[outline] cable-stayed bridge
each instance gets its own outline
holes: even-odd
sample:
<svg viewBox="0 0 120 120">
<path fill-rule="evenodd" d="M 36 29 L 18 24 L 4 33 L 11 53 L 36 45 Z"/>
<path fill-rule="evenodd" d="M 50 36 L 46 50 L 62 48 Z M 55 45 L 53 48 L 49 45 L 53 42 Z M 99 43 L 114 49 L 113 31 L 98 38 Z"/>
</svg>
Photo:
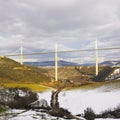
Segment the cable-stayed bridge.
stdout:
<svg viewBox="0 0 120 120">
<path fill-rule="evenodd" d="M 57 47 L 56 45 L 55 51 L 45 52 L 34 52 L 27 50 L 29 49 L 24 48 L 21 46 L 18 51 L 17 49 L 16 49 L 13 54 L 6 54 L 2 56 L 11 57 L 19 57 L 20 59 L 20 63 L 23 64 L 23 61 L 25 60 L 23 60 L 25 56 L 33 56 L 38 55 L 36 56 L 41 55 L 48 55 L 52 54 L 54 58 L 51 59 L 55 59 L 55 78 L 57 82 L 58 79 L 58 74 L 57 76 L 58 68 L 58 56 L 59 58 L 58 54 L 61 54 L 68 53 L 66 54 L 70 53 L 74 53 L 72 54 L 76 53 L 81 52 L 79 53 L 86 52 L 94 52 L 95 54 L 94 58 L 96 63 L 96 76 L 97 76 L 99 71 L 98 68 L 99 67 L 98 64 L 99 59 L 98 56 L 99 56 L 98 53 L 100 51 L 106 51 L 113 50 L 111 51 L 118 50 L 116 51 L 120 50 L 120 47 L 103 48 L 99 48 L 98 50 L 97 44 L 96 42 L 96 46 L 95 49 L 86 49 L 70 50 L 65 50 L 59 51 L 58 52 Z M 119 77 L 117 74 L 116 77 L 118 76 Z M 18 53 L 15 53 L 16 52 Z"/>
</svg>

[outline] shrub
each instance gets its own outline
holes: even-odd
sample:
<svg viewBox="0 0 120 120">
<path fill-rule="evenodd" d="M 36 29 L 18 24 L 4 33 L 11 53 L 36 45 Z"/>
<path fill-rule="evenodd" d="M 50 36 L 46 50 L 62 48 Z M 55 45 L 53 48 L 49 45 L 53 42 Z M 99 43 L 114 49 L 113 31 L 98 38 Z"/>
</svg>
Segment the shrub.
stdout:
<svg viewBox="0 0 120 120">
<path fill-rule="evenodd" d="M 117 107 L 113 109 L 109 109 L 102 112 L 99 116 L 101 116 L 101 118 L 120 118 L 120 105 L 118 106 Z"/>
<path fill-rule="evenodd" d="M 84 118 L 86 118 L 88 120 L 94 120 L 95 116 L 95 115 L 94 111 L 90 108 L 86 108 L 88 109 L 84 110 Z"/>
<path fill-rule="evenodd" d="M 0 90 L 0 103 L 3 105 L 9 106 L 11 108 L 26 108 L 29 106 L 27 105 L 37 100 L 38 99 L 37 97 L 37 93 L 32 92 L 30 89 L 26 88 L 8 88 Z"/>
<path fill-rule="evenodd" d="M 0 104 L 0 113 L 6 111 L 6 109 L 2 106 Z"/>
</svg>

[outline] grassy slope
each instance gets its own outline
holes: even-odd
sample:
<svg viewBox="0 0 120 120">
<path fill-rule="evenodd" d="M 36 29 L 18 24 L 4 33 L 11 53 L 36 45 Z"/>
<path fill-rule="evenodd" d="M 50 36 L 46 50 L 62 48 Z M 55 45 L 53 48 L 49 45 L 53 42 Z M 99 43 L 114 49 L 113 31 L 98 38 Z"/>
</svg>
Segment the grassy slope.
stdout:
<svg viewBox="0 0 120 120">
<path fill-rule="evenodd" d="M 74 83 L 70 85 L 67 82 L 66 85 L 67 87 L 68 85 L 67 89 L 75 89 L 73 88 L 77 89 L 75 88 L 86 89 L 90 89 L 97 88 L 102 86 L 106 86 L 107 88 L 109 87 L 111 89 L 119 89 L 120 87 L 120 81 L 118 80 L 109 81 L 105 81 L 99 82 L 99 80 L 95 82 L 89 79 L 96 77 L 95 76 L 95 67 L 93 66 L 88 66 L 90 67 L 84 66 L 86 67 L 77 66 L 79 67 L 62 67 L 58 69 L 58 75 L 60 79 L 65 78 L 75 81 Z M 99 72 L 101 75 L 102 77 L 103 72 L 109 67 L 103 66 L 99 66 Z M 51 69 L 50 68 L 49 73 L 52 76 L 54 76 L 54 71 L 55 70 Z"/>
<path fill-rule="evenodd" d="M 90 79 L 91 78 L 95 76 L 95 67 L 91 66 L 92 67 L 85 67 L 87 66 L 83 67 L 80 66 L 76 67 L 71 66 L 73 67 L 68 66 L 70 67 L 62 67 L 58 68 L 58 73 L 59 79 L 69 79 L 74 81 L 83 82 L 81 83 L 88 82 Z M 54 79 L 55 74 L 53 73 L 55 73 L 53 68 L 49 69 L 48 68 L 48 72 L 50 76 L 50 77 Z M 104 68 L 105 67 L 99 67 L 99 71 L 102 71 Z"/>
<path fill-rule="evenodd" d="M 28 87 L 34 90 L 35 91 L 42 91 L 49 88 L 42 87 L 44 86 L 38 86 L 40 85 L 36 83 L 40 83 L 45 82 L 47 83 L 44 85 L 52 86 L 53 87 L 57 86 L 56 84 L 50 83 L 50 85 L 47 82 L 50 82 L 51 77 L 52 78 L 54 79 L 54 69 L 52 68 L 50 69 L 46 68 L 46 69 L 34 67 L 26 66 L 19 64 L 19 63 L 12 60 L 8 58 L 0 58 L 0 83 L 2 82 L 6 83 L 4 82 L 8 83 L 4 85 L 7 87 Z M 95 74 L 95 67 L 62 67 L 58 69 L 58 73 L 59 79 L 63 79 L 66 78 L 70 80 L 74 81 L 74 84 L 70 84 L 70 87 L 72 86 L 73 88 L 77 86 L 77 87 L 84 88 L 91 88 L 98 87 L 102 85 L 105 85 L 109 83 L 114 83 L 114 81 L 108 82 L 94 82 L 90 81 L 90 77 L 91 79 Z M 61 84 L 69 87 L 69 83 L 67 83 L 67 84 L 63 82 Z M 105 67 L 100 67 L 99 69 L 101 72 L 104 68 Z M 116 81 L 115 84 L 117 83 Z M 61 83 L 57 83 L 59 84 Z M 59 86 L 61 85 L 58 85 Z"/>
<path fill-rule="evenodd" d="M 120 89 L 120 80 L 115 80 L 113 81 L 109 81 L 99 82 L 95 82 L 82 85 L 78 87 L 73 87 L 75 88 L 70 87 L 66 88 L 67 90 L 76 89 L 86 90 L 90 90 L 101 87 L 105 87 L 103 88 L 107 90 L 105 91 L 109 90 L 113 90 Z"/>
<path fill-rule="evenodd" d="M 28 88 L 35 92 L 40 92 L 52 89 L 49 87 L 38 84 L 33 83 L 35 84 L 29 84 L 23 83 L 25 84 L 21 83 L 6 83 L 5 82 L 4 87 L 9 88 Z"/>
<path fill-rule="evenodd" d="M 14 61 L 8 58 L 0 58 L 0 79 L 1 81 L 4 80 L 4 82 L 17 82 L 22 83 L 20 82 L 27 83 L 33 83 L 46 82 L 50 81 L 50 79 L 51 77 L 54 81 L 54 73 L 55 73 L 54 69 L 44 69 L 30 66 L 28 67 L 22 65 L 17 62 Z M 78 82 L 85 83 L 89 81 L 90 80 L 89 78 L 93 77 L 95 74 L 95 67 L 62 67 L 58 69 L 58 73 L 59 79 L 67 79 Z M 100 70 L 104 69 L 102 68 L 104 67 L 100 67 Z"/>
<path fill-rule="evenodd" d="M 10 59 L 5 57 L 6 58 L 0 58 L 0 81 L 3 82 L 10 82 L 25 83 L 38 83 L 46 81 L 50 81 L 50 79 L 47 75 L 46 77 L 46 71 L 43 69 L 32 67 L 27 67 L 16 62 Z"/>
</svg>

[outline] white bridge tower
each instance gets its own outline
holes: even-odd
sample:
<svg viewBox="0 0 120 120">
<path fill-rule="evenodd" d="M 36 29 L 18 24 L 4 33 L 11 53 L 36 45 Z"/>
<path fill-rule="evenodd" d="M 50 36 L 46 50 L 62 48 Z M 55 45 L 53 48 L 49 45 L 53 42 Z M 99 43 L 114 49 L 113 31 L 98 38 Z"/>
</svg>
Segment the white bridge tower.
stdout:
<svg viewBox="0 0 120 120">
<path fill-rule="evenodd" d="M 57 43 L 55 46 L 55 81 L 58 81 L 58 56 Z"/>
<path fill-rule="evenodd" d="M 23 65 L 23 47 L 21 45 L 20 50 L 20 64 Z"/>
<path fill-rule="evenodd" d="M 95 54 L 96 58 L 95 56 L 96 60 L 96 77 L 98 74 L 98 44 L 96 39 L 95 48 Z"/>
</svg>

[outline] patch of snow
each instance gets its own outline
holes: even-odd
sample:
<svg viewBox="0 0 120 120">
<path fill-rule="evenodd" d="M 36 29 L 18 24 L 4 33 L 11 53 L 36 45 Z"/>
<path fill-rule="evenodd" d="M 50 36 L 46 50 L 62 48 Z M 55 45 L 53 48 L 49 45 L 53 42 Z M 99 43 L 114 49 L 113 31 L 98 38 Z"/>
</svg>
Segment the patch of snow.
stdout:
<svg viewBox="0 0 120 120">
<path fill-rule="evenodd" d="M 115 69 L 113 73 L 112 74 L 112 75 L 117 74 L 119 74 L 120 73 L 120 69 L 116 68 L 118 69 Z"/>
<path fill-rule="evenodd" d="M 51 94 L 52 94 L 51 91 L 46 91 L 48 92 L 44 92 L 38 93 L 38 95 L 39 99 L 38 97 L 39 100 L 44 99 L 47 101 L 49 106 L 50 106 Z"/>
<path fill-rule="evenodd" d="M 97 118 L 94 120 L 116 120 L 114 118 L 103 118 L 105 119 L 101 118 Z M 120 120 L 120 119 L 116 119 L 119 120 Z"/>
<path fill-rule="evenodd" d="M 14 116 L 5 116 L 2 118 L 0 118 L 0 120 L 57 120 L 55 119 L 60 120 L 64 120 L 66 119 L 54 117 L 49 115 L 50 114 L 43 113 L 39 111 L 35 111 L 29 110 L 30 111 L 20 112 L 19 110 L 19 112 L 15 110 L 14 110 L 10 113 L 14 112 L 12 113 L 17 113 L 15 112 L 20 113 Z"/>
<path fill-rule="evenodd" d="M 20 97 L 29 96 L 28 91 L 27 93 L 22 90 L 18 90 L 19 93 L 18 94 Z"/>
</svg>

